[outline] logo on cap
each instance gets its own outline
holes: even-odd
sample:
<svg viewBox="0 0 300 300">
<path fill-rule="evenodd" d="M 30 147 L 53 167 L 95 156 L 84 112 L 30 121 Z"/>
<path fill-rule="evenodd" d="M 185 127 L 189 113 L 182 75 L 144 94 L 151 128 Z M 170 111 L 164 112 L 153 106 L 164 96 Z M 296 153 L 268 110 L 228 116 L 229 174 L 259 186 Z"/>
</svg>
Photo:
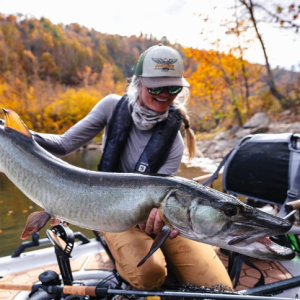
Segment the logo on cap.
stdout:
<svg viewBox="0 0 300 300">
<path fill-rule="evenodd" d="M 169 71 L 170 70 L 175 70 L 175 66 L 174 63 L 176 63 L 177 59 L 171 59 L 163 58 L 165 59 L 157 58 L 152 58 L 153 61 L 156 62 L 155 68 L 153 69 L 159 69 L 165 72 Z"/>
</svg>

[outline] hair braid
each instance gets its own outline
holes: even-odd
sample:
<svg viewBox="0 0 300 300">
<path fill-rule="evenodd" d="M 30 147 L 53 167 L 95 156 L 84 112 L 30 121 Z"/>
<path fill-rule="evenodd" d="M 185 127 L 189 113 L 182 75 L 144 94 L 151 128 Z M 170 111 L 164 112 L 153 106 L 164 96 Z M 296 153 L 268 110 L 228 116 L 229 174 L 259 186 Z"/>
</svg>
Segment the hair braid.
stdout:
<svg viewBox="0 0 300 300">
<path fill-rule="evenodd" d="M 188 151 L 188 156 L 189 160 L 195 157 L 197 150 L 196 145 L 196 141 L 194 133 L 190 126 L 190 119 L 185 108 L 186 107 L 177 107 L 181 114 L 183 118 L 183 123 L 185 132 L 186 144 Z"/>
<path fill-rule="evenodd" d="M 196 139 L 193 131 L 190 125 L 190 118 L 187 112 L 187 108 L 186 107 L 189 97 L 189 89 L 184 87 L 182 91 L 176 98 L 174 102 L 175 105 L 180 112 L 183 118 L 183 122 L 184 128 L 183 136 L 185 136 L 186 140 L 186 144 L 188 151 L 188 156 L 189 160 L 196 156 L 197 151 L 198 153 L 196 146 Z"/>
</svg>

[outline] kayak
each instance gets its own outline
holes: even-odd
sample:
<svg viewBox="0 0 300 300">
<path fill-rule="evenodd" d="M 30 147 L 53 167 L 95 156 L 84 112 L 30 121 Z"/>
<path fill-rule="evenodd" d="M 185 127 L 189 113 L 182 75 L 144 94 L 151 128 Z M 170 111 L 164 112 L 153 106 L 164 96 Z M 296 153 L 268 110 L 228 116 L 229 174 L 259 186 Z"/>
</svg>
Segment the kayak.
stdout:
<svg viewBox="0 0 300 300">
<path fill-rule="evenodd" d="M 60 274 L 60 269 L 58 263 L 56 252 L 51 245 L 51 239 L 48 238 L 39 240 L 39 245 L 43 247 L 50 245 L 50 247 L 19 253 L 16 250 L 13 255 L 0 258 L 0 283 L 12 283 L 17 285 L 26 284 L 33 284 L 39 282 L 39 275 L 46 271 L 53 271 Z M 74 243 L 70 259 L 70 264 L 75 285 L 77 281 L 92 282 L 95 284 L 109 278 L 109 282 L 110 286 L 117 286 L 118 280 L 113 276 L 114 264 L 110 258 L 99 238 L 88 239 L 84 237 Z M 297 297 L 295 296 L 300 293 L 300 257 L 298 255 L 291 261 L 280 262 L 270 261 L 262 261 L 255 259 L 250 260 L 256 265 L 264 275 L 266 284 L 263 288 L 278 284 L 277 291 L 274 297 L 280 297 L 288 299 Z M 255 294 L 255 289 L 253 286 L 257 283 L 259 276 L 259 272 L 243 263 L 238 286 L 237 284 L 236 290 L 244 294 Z M 28 299 L 30 291 L 0 290 L 0 300 L 23 300 Z M 228 255 L 216 248 L 216 252 L 226 267 L 228 265 Z M 76 233 L 75 237 L 80 237 L 80 233 Z M 284 281 L 287 285 L 280 286 Z M 291 280 L 296 281 L 291 283 Z"/>
<path fill-rule="evenodd" d="M 55 251 L 49 240 L 47 238 L 39 241 L 40 245 L 44 246 L 43 250 L 39 248 L 34 250 L 21 253 L 17 257 L 7 256 L 0 258 L 0 283 L 31 284 L 39 282 L 39 275 L 44 272 L 50 270 L 60 274 L 60 270 L 58 265 Z M 70 262 L 73 278 L 75 282 L 84 280 L 85 281 L 92 280 L 96 282 L 99 282 L 104 279 L 112 276 L 114 265 L 101 244 L 96 238 L 87 240 L 75 242 L 71 255 Z M 12 290 L 0 290 L 0 300 L 8 300 L 15 299 L 17 300 L 28 299 L 29 292 L 23 292 Z M 51 246 L 45 248 L 47 244 Z M 117 282 L 115 278 L 113 281 Z"/>
</svg>

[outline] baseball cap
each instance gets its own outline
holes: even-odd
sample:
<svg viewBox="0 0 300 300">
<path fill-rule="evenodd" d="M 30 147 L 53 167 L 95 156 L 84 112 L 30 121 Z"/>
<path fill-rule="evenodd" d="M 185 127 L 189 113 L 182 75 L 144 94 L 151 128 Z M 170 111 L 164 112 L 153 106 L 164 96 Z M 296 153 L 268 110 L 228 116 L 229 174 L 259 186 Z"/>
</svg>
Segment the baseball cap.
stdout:
<svg viewBox="0 0 300 300">
<path fill-rule="evenodd" d="M 183 76 L 183 61 L 181 56 L 178 51 L 170 47 L 159 44 L 151 47 L 141 54 L 135 70 L 135 75 L 140 77 L 143 85 L 148 88 L 151 88 L 167 86 L 183 86 L 188 87 L 190 86 L 186 79 Z"/>
</svg>

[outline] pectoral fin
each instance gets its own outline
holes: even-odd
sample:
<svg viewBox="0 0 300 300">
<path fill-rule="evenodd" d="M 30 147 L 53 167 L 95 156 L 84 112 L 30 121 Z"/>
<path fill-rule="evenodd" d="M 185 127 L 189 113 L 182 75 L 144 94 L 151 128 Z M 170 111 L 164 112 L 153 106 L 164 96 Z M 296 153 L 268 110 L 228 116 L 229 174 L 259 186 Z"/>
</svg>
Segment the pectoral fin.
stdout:
<svg viewBox="0 0 300 300">
<path fill-rule="evenodd" d="M 21 236 L 21 240 L 22 238 L 23 240 L 29 237 L 33 234 L 37 232 L 42 228 L 44 227 L 47 222 L 51 219 L 51 215 L 48 213 L 44 211 L 40 212 L 34 212 L 30 214 L 28 218 L 24 229 Z"/>
<path fill-rule="evenodd" d="M 169 236 L 172 230 L 169 226 L 165 225 L 164 225 L 161 231 L 156 237 L 147 255 L 138 263 L 137 267 L 139 267 L 144 264 L 145 261 L 157 250 L 158 250 L 163 243 Z"/>
</svg>

